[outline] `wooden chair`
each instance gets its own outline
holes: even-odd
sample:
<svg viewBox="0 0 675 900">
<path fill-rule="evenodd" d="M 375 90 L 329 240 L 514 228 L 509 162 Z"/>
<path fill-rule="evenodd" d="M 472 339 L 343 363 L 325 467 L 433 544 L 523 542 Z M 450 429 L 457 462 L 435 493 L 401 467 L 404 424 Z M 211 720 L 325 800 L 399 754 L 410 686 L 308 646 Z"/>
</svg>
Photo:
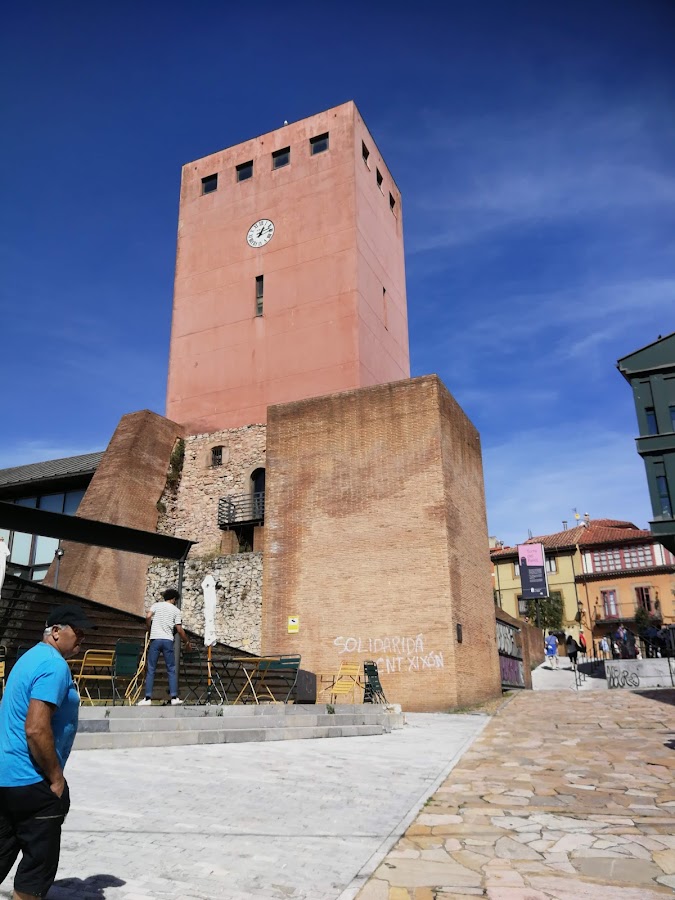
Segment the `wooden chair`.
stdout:
<svg viewBox="0 0 675 900">
<path fill-rule="evenodd" d="M 115 696 L 114 667 L 115 651 L 87 650 L 82 660 L 79 672 L 74 676 L 74 680 L 83 701 L 82 693 L 83 689 L 90 703 L 94 706 L 94 702 L 89 691 L 89 683 L 94 682 L 98 689 L 98 699 L 101 700 L 100 691 L 101 682 L 110 683 L 113 701 Z"/>
<path fill-rule="evenodd" d="M 339 697 L 351 697 L 351 704 L 355 703 L 355 692 L 359 684 L 360 667 L 358 663 L 350 663 L 342 662 L 337 673 L 331 676 L 331 683 L 321 689 L 320 694 L 328 694 L 330 704 L 336 703 Z"/>
</svg>

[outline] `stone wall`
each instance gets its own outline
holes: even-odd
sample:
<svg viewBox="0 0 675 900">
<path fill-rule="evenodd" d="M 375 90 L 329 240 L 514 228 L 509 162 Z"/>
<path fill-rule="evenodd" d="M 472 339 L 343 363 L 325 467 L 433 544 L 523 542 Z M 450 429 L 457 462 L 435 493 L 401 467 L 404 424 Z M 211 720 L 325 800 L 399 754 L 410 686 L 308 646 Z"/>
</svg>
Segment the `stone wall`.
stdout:
<svg viewBox="0 0 675 900">
<path fill-rule="evenodd" d="M 207 574 L 211 574 L 220 585 L 217 589 L 216 630 L 218 641 L 251 653 L 260 653 L 261 647 L 262 585 L 262 553 L 244 553 L 233 555 L 190 559 L 186 564 L 184 573 L 182 611 L 185 626 L 203 636 L 203 598 L 201 583 Z M 178 568 L 176 563 L 155 560 L 149 568 L 145 604 L 146 611 L 154 601 L 161 599 L 161 593 L 166 587 L 178 585 Z"/>
<path fill-rule="evenodd" d="M 185 440 L 185 452 L 181 478 L 176 488 L 168 485 L 161 498 L 158 531 L 199 542 L 191 551 L 190 559 L 230 552 L 235 549 L 230 542 L 231 534 L 219 529 L 217 518 L 218 501 L 223 497 L 250 493 L 252 489 L 251 475 L 256 469 L 265 467 L 266 429 L 264 425 L 250 425 L 245 427 L 189 436 Z M 211 451 L 215 447 L 222 447 L 222 464 L 217 466 L 212 465 Z"/>
</svg>

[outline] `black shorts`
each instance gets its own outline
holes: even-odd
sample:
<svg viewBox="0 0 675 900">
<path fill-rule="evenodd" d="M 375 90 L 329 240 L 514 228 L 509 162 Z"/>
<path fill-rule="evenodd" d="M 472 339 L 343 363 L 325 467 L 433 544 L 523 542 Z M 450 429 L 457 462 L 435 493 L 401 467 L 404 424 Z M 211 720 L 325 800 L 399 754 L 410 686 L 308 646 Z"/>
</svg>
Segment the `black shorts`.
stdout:
<svg viewBox="0 0 675 900">
<path fill-rule="evenodd" d="M 44 897 L 53 883 L 57 872 L 60 852 L 61 828 L 70 806 L 69 792 L 67 783 L 61 798 L 57 797 L 45 780 L 31 785 L 20 787 L 0 787 L 0 883 L 6 878 L 20 851 L 23 855 L 15 876 L 14 887 L 16 891 Z"/>
</svg>

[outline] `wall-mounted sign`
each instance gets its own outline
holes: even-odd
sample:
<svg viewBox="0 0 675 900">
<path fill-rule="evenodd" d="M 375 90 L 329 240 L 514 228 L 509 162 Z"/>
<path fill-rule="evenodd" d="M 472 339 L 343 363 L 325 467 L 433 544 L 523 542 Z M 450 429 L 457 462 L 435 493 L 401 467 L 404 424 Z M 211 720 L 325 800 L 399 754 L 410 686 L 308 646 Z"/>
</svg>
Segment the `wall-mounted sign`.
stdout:
<svg viewBox="0 0 675 900">
<path fill-rule="evenodd" d="M 288 616 L 288 625 L 287 629 L 288 633 L 299 633 L 299 616 Z"/>
<path fill-rule="evenodd" d="M 549 596 L 546 574 L 544 548 L 542 544 L 524 544 L 518 546 L 519 567 L 522 590 L 521 594 L 524 599 L 542 599 Z"/>
</svg>

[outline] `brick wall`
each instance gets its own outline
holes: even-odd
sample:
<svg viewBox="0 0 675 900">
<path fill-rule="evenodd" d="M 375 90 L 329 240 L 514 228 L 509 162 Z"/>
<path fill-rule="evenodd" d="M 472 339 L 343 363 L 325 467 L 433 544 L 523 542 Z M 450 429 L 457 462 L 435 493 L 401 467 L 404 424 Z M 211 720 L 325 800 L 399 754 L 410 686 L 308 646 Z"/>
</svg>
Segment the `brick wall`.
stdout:
<svg viewBox="0 0 675 900">
<path fill-rule="evenodd" d="M 543 632 L 539 629 L 526 623 L 522 619 L 514 618 L 499 607 L 495 607 L 495 615 L 496 619 L 518 628 L 519 632 L 516 641 L 522 652 L 525 686 L 528 690 L 532 688 L 532 681 L 531 670 L 543 661 Z"/>
<path fill-rule="evenodd" d="M 79 507 L 77 515 L 84 517 L 152 532 L 156 531 L 158 518 L 157 504 L 165 487 L 171 451 L 182 432 L 181 426 L 147 410 L 124 415 L 118 425 Z M 63 542 L 64 556 L 60 565 L 58 586 L 61 590 L 136 614 L 143 614 L 148 558 L 135 554 L 68 542 Z M 53 564 L 45 582 L 53 585 Z"/>
<path fill-rule="evenodd" d="M 448 709 L 500 694 L 500 688 L 479 440 L 476 431 L 435 375 L 271 407 L 268 412 L 266 514 L 263 581 L 263 652 L 301 652 L 305 669 L 334 672 L 342 661 L 377 659 L 387 698 L 411 710 Z M 300 616 L 299 633 L 287 634 L 288 616 Z M 463 644 L 457 645 L 456 624 L 462 624 Z"/>
</svg>

